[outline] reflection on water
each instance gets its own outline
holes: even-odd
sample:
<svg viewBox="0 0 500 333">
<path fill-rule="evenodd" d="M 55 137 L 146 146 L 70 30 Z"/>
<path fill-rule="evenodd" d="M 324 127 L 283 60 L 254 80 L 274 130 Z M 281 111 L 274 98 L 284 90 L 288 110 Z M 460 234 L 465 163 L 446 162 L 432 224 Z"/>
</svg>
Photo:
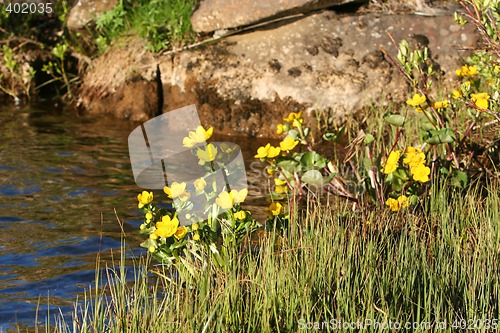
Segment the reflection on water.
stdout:
<svg viewBox="0 0 500 333">
<path fill-rule="evenodd" d="M 109 258 L 111 250 L 120 248 L 120 229 L 114 212 L 115 208 L 127 234 L 127 241 L 132 247 L 141 241 L 136 232 L 141 222 L 135 197 L 140 189 L 135 185 L 130 165 L 127 143 L 128 135 L 138 125 L 112 119 L 94 120 L 65 115 L 58 111 L 49 109 L 21 109 L 12 107 L 0 109 L 0 331 L 19 323 L 34 325 L 36 308 L 40 301 L 40 319 L 45 317 L 48 297 L 51 305 L 62 307 L 62 311 L 68 313 L 76 296 L 93 284 L 97 253 L 101 252 L 104 259 Z M 247 164 L 251 186 L 249 190 L 255 197 L 248 200 L 251 205 L 261 206 L 263 202 L 257 197 L 262 195 L 261 166 Z M 231 141 L 240 145 L 246 162 L 251 162 L 259 142 L 217 137 L 215 141 Z M 134 249 L 134 255 L 140 254 L 142 249 Z"/>
</svg>

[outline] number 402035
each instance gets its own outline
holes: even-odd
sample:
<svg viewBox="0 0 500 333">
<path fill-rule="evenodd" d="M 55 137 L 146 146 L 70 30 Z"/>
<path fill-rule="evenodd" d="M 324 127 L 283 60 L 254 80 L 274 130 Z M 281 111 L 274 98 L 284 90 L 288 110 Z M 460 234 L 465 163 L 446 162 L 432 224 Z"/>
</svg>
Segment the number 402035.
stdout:
<svg viewBox="0 0 500 333">
<path fill-rule="evenodd" d="M 10 13 L 21 14 L 33 14 L 37 13 L 42 14 L 49 14 L 53 12 L 52 3 L 7 3 L 5 10 Z"/>
</svg>

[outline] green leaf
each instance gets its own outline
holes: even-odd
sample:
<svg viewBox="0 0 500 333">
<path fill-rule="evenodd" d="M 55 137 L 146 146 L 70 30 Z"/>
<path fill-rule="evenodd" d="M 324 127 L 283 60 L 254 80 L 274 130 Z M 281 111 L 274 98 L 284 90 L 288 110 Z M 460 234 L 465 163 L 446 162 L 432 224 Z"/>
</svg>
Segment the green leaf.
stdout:
<svg viewBox="0 0 500 333">
<path fill-rule="evenodd" d="M 327 160 L 322 156 L 314 151 L 310 151 L 312 152 L 307 152 L 303 154 L 300 160 L 300 162 L 304 167 L 308 168 L 314 166 L 319 168 L 323 168 L 326 166 Z"/>
<path fill-rule="evenodd" d="M 409 179 L 407 174 L 405 170 L 401 168 L 399 168 L 393 173 L 394 177 L 395 177 L 403 181 L 407 181 Z"/>
<path fill-rule="evenodd" d="M 294 139 L 295 141 L 298 137 L 298 132 L 296 130 L 292 129 L 293 130 L 289 130 L 286 137 L 284 138 L 289 137 L 290 137 Z"/>
<path fill-rule="evenodd" d="M 317 170 L 307 170 L 302 176 L 301 180 L 306 183 L 310 185 L 321 186 L 319 187 L 323 186 L 324 182 L 322 174 Z"/>
<path fill-rule="evenodd" d="M 364 144 L 368 144 L 367 145 L 372 143 L 373 141 L 374 143 L 375 137 L 373 135 L 368 133 L 368 135 L 367 133 L 364 140 Z"/>
<path fill-rule="evenodd" d="M 405 117 L 401 115 L 391 115 L 387 117 L 384 120 L 388 123 L 395 126 L 401 126 L 403 125 L 405 121 Z"/>
<path fill-rule="evenodd" d="M 421 129 L 425 131 L 430 131 L 435 130 L 435 126 L 433 125 L 429 122 L 425 122 L 421 125 Z"/>
<path fill-rule="evenodd" d="M 284 157 L 286 158 L 279 158 L 277 161 L 276 165 L 292 173 L 300 171 L 301 168 L 298 161 L 294 159 L 289 157 Z"/>
<path fill-rule="evenodd" d="M 366 157 L 364 157 L 363 160 L 363 165 L 366 170 L 371 170 L 373 166 L 372 161 L 370 158 Z"/>
<path fill-rule="evenodd" d="M 427 143 L 432 144 L 450 143 L 455 141 L 456 139 L 455 134 L 450 130 L 446 128 L 445 128 L 438 130 L 434 130 L 428 131 L 426 137 L 425 135 L 424 139 Z"/>
<path fill-rule="evenodd" d="M 468 179 L 467 176 L 468 175 L 464 172 L 459 170 L 455 170 L 453 173 L 451 184 L 453 186 L 463 189 L 466 187 Z"/>
<path fill-rule="evenodd" d="M 326 133 L 323 135 L 323 139 L 328 141 L 335 142 L 338 140 L 338 136 L 334 133 Z"/>
</svg>

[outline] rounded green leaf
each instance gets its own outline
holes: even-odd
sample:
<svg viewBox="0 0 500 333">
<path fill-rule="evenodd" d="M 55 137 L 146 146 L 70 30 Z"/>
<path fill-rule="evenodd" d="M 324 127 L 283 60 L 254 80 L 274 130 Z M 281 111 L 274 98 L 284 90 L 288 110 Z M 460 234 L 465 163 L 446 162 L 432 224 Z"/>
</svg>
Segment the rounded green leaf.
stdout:
<svg viewBox="0 0 500 333">
<path fill-rule="evenodd" d="M 404 124 L 405 118 L 404 116 L 400 115 L 391 115 L 387 117 L 384 120 L 388 123 L 395 126 L 401 126 Z"/>
<path fill-rule="evenodd" d="M 310 185 L 321 186 L 323 186 L 323 177 L 321 173 L 317 170 L 307 170 L 302 176 L 301 180 L 306 183 Z"/>
</svg>

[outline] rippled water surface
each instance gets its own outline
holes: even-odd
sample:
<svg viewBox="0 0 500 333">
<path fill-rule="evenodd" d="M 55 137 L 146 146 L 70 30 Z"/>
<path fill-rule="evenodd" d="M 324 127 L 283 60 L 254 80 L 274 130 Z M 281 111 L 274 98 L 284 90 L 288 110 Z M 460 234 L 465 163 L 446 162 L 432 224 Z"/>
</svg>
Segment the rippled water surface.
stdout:
<svg viewBox="0 0 500 333">
<path fill-rule="evenodd" d="M 128 244 L 133 248 L 140 242 L 136 231 L 141 221 L 135 197 L 140 189 L 135 185 L 130 165 L 127 143 L 128 134 L 138 125 L 112 119 L 90 119 L 76 117 L 48 107 L 38 108 L 10 108 L 0 108 L 0 331 L 15 327 L 16 323 L 31 326 L 35 324 L 36 308 L 40 308 L 39 321 L 44 321 L 49 303 L 53 313 L 60 307 L 63 313 L 71 313 L 73 301 L 94 282 L 97 253 L 101 253 L 102 259 L 109 259 L 112 252 L 120 249 L 121 230 L 117 218 L 122 221 Z M 236 140 L 243 150 L 246 161 L 250 161 L 258 141 Z M 260 170 L 247 166 L 250 182 L 258 183 Z M 134 248 L 133 255 L 141 255 L 141 249 Z M 250 187 L 251 192 L 258 195 L 258 189 Z"/>
</svg>

